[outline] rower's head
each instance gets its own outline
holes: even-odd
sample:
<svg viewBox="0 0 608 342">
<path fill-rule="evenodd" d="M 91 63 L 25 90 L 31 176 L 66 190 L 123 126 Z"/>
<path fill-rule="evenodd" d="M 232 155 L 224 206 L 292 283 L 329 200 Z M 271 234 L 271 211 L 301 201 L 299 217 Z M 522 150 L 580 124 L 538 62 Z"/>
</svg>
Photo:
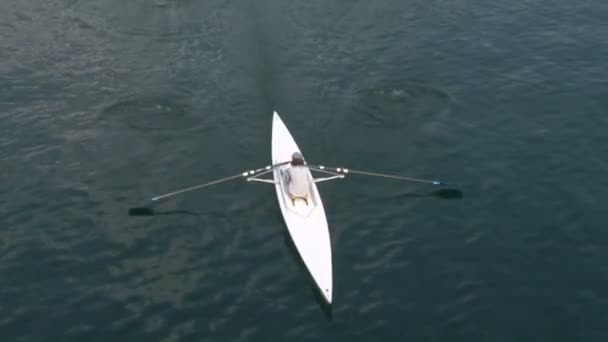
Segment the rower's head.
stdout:
<svg viewBox="0 0 608 342">
<path fill-rule="evenodd" d="M 291 165 L 293 166 L 304 165 L 304 159 L 302 155 L 298 152 L 296 152 L 292 154 L 292 158 Z"/>
</svg>

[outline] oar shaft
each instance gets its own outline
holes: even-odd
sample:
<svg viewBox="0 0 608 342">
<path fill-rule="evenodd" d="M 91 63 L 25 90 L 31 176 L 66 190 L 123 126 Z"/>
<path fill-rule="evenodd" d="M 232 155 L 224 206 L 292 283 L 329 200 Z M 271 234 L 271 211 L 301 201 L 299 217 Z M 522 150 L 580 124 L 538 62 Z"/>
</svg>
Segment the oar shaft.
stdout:
<svg viewBox="0 0 608 342">
<path fill-rule="evenodd" d="M 372 172 L 364 171 L 360 171 L 356 170 L 348 169 L 348 173 L 358 174 L 365 175 L 381 177 L 394 179 L 410 181 L 415 182 L 425 183 L 436 184 L 440 182 L 433 180 L 424 179 L 409 177 L 394 175 L 384 174 Z"/>
<path fill-rule="evenodd" d="M 243 177 L 243 173 L 239 173 L 239 174 L 227 177 L 217 180 L 202 184 L 182 189 L 161 195 L 153 197 L 151 201 L 156 201 L 165 198 L 170 197 L 187 192 L 188 192 L 209 186 L 220 183 L 224 182 L 241 177 Z"/>
<path fill-rule="evenodd" d="M 181 189 L 168 193 L 156 196 L 151 199 L 153 201 L 157 201 L 161 199 L 170 197 L 192 191 L 216 184 L 225 182 L 242 177 L 249 177 L 255 175 L 262 175 L 270 172 L 275 168 L 289 163 L 289 161 L 286 161 L 254 170 L 245 171 L 238 174 L 201 184 Z"/>
<path fill-rule="evenodd" d="M 395 175 L 366 171 L 347 169 L 349 168 L 332 167 L 328 167 L 320 165 L 316 165 L 314 166 L 310 166 L 310 168 L 318 171 L 333 174 L 357 174 L 371 176 L 386 178 L 401 180 L 409 181 L 413 182 L 424 183 L 436 185 L 444 185 L 444 183 L 436 180 L 425 179 Z"/>
</svg>

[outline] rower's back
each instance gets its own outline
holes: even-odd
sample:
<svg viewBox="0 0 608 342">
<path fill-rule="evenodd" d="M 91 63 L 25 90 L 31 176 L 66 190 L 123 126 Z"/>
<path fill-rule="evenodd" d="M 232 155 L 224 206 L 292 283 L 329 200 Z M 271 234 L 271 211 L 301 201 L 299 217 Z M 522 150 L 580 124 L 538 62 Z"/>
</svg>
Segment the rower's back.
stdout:
<svg viewBox="0 0 608 342">
<path fill-rule="evenodd" d="M 309 193 L 309 187 L 311 179 L 310 174 L 306 166 L 292 166 L 287 169 L 287 176 L 288 190 L 292 196 L 301 197 L 306 197 Z"/>
</svg>

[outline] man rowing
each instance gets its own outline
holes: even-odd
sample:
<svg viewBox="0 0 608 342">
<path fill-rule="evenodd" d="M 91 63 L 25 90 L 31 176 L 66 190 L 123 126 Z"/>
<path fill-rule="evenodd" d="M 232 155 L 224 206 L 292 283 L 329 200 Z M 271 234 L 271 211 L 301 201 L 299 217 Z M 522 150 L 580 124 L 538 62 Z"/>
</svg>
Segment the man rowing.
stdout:
<svg viewBox="0 0 608 342">
<path fill-rule="evenodd" d="M 299 152 L 292 153 L 291 167 L 287 169 L 286 177 L 286 181 L 288 185 L 288 189 L 293 205 L 295 205 L 295 199 L 303 199 L 308 206 L 308 200 L 310 185 L 312 180 L 309 171 L 305 164 L 303 157 Z"/>
</svg>

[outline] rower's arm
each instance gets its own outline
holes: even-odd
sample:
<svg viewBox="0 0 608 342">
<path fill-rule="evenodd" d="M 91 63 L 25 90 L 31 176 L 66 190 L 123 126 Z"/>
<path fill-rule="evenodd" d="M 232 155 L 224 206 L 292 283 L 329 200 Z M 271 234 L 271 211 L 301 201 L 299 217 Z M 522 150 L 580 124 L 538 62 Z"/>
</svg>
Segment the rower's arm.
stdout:
<svg viewBox="0 0 608 342">
<path fill-rule="evenodd" d="M 268 179 L 260 178 L 261 175 L 267 174 L 271 172 L 277 167 L 290 163 L 290 161 L 285 161 L 287 162 L 283 162 L 275 164 L 270 167 L 266 167 L 266 168 L 263 172 L 247 178 L 247 181 L 253 181 L 271 184 L 279 184 L 278 182 L 273 179 Z M 289 173 L 287 173 L 286 176 L 289 180 Z"/>
</svg>

